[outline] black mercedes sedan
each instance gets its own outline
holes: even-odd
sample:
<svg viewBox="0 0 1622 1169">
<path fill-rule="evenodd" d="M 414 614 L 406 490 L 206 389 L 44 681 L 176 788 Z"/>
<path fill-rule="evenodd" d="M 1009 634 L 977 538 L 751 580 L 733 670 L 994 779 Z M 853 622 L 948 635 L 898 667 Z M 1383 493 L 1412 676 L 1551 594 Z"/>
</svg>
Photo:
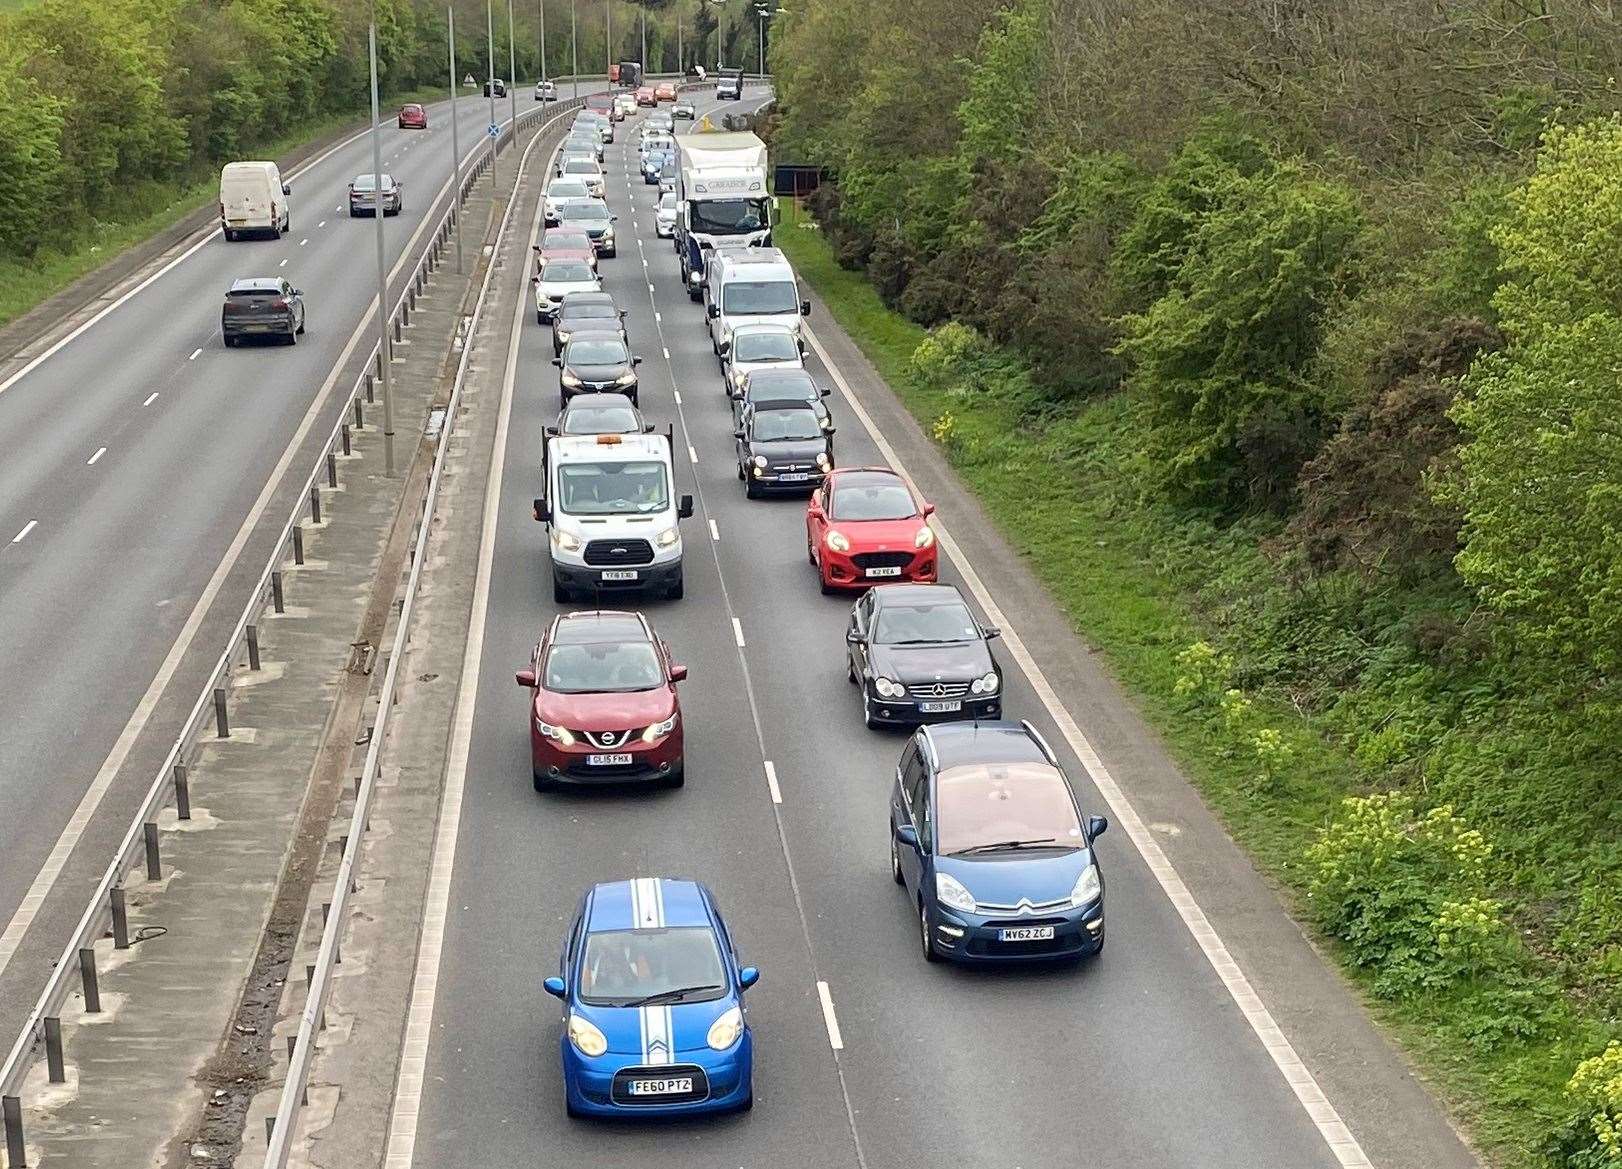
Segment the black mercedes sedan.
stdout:
<svg viewBox="0 0 1622 1169">
<path fill-rule="evenodd" d="M 847 632 L 847 668 L 849 680 L 861 689 L 865 725 L 871 728 L 959 719 L 996 719 L 1001 717 L 1001 672 L 988 644 L 1000 631 L 980 625 L 953 584 L 895 584 L 876 586 L 854 604 Z"/>
<path fill-rule="evenodd" d="M 735 434 L 739 479 L 745 483 L 746 496 L 754 499 L 769 491 L 810 491 L 819 486 L 833 465 L 832 428 L 825 428 L 814 408 L 803 399 L 767 400 L 752 403 L 745 409 Z"/>
</svg>

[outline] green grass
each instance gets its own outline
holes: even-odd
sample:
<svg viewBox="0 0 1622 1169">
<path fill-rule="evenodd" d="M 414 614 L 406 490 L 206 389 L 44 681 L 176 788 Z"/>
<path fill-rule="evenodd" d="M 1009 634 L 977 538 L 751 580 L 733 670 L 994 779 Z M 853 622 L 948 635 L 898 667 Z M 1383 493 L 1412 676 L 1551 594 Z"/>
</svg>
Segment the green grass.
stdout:
<svg viewBox="0 0 1622 1169">
<path fill-rule="evenodd" d="M 116 220 L 94 222 L 81 231 L 67 247 L 44 251 L 28 260 L 0 257 L 0 327 L 11 322 L 75 281 L 218 199 L 218 168 L 210 166 L 170 183 L 151 183 L 126 193 L 131 213 Z M 307 142 L 324 137 L 364 119 L 366 111 L 353 111 L 315 120 L 273 142 L 262 144 L 246 154 L 275 158 Z M 386 106 L 412 101 L 431 102 L 443 96 L 444 90 L 427 90 L 390 99 Z M 14 0 L 0 0 L 1 7 Z"/>
<path fill-rule="evenodd" d="M 1103 398 L 1045 424 L 999 393 L 967 394 L 933 387 L 913 369 L 911 357 L 928 332 L 888 309 L 861 273 L 842 269 L 819 232 L 787 224 L 775 239 L 926 431 L 950 414 L 950 435 L 942 444 L 955 469 L 1065 611 L 1078 634 L 1099 651 L 1228 829 L 1300 906 L 1306 890 L 1302 853 L 1345 795 L 1367 791 L 1368 781 L 1325 718 L 1305 718 L 1287 703 L 1252 694 L 1259 717 L 1284 736 L 1290 757 L 1262 782 L 1256 760 L 1222 724 L 1177 694 L 1178 654 L 1220 623 L 1208 609 L 1213 583 L 1237 593 L 1267 576 L 1257 545 L 1266 521 L 1222 531 L 1170 513 L 1144 498 L 1131 478 L 1142 426 L 1126 395 Z M 1319 935 L 1325 951 L 1337 956 L 1375 1015 L 1407 1050 L 1490 1163 L 1512 1169 L 1546 1165 L 1540 1149 L 1549 1131 L 1567 1116 L 1563 1087 L 1575 1064 L 1617 1033 L 1616 1021 L 1584 1016 L 1555 984 L 1553 965 L 1518 951 L 1507 977 L 1413 1000 L 1390 1002 L 1373 997 L 1371 975 L 1349 965 L 1337 944 Z M 1532 993 L 1541 1030 L 1532 1038 L 1499 1039 L 1506 994 Z"/>
</svg>

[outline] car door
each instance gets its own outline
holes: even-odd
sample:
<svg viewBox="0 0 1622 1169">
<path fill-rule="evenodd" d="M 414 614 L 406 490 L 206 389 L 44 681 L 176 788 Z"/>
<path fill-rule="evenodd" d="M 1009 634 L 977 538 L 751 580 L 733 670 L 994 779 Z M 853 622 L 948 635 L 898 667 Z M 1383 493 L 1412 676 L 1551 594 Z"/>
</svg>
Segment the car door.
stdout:
<svg viewBox="0 0 1622 1169">
<path fill-rule="evenodd" d="M 808 540 L 814 549 L 820 550 L 823 537 L 826 527 L 826 513 L 831 495 L 829 484 L 825 481 L 813 494 L 807 510 L 807 520 Z M 815 554 L 820 561 L 820 551 Z"/>
<path fill-rule="evenodd" d="M 898 768 L 898 787 L 901 793 L 902 803 L 896 823 L 911 823 L 919 835 L 919 847 L 910 847 L 897 843 L 897 855 L 904 884 L 915 896 L 919 893 L 924 866 L 922 854 L 926 847 L 924 835 L 928 822 L 925 805 L 927 798 L 927 770 L 915 736 L 908 744 Z"/>
</svg>

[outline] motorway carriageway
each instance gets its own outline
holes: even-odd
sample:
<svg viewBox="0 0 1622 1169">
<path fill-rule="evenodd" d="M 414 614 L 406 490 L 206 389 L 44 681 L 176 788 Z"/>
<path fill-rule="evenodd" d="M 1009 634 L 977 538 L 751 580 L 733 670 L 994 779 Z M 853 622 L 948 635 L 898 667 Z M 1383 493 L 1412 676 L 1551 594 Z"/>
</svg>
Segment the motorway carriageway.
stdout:
<svg viewBox="0 0 1622 1169">
<path fill-rule="evenodd" d="M 0 703 L 0 1033 L 8 1045 L 108 858 L 218 655 L 312 461 L 336 419 L 376 335 L 375 319 L 363 328 L 377 284 L 375 230 L 370 217 L 348 218 L 347 183 L 372 167 L 370 135 L 361 132 L 291 173 L 291 231 L 281 238 L 226 243 L 217 228 L 181 259 L 35 365 L 0 381 L 0 677 L 7 681 Z M 415 235 L 451 171 L 449 102 L 429 105 L 429 130 L 398 130 L 391 111 L 382 125 L 382 166 L 403 184 L 404 210 L 385 222 L 392 300 L 413 270 L 402 255 L 420 256 L 427 237 Z M 268 343 L 226 350 L 219 335 L 222 298 L 233 278 L 283 275 L 306 294 L 307 331 L 295 348 Z M 40 870 L 68 858 L 84 801 L 107 791 L 34 925 L 24 896 L 50 883 Z M 462 154 L 488 148 L 489 100 L 475 95 L 457 102 Z M 409 463 L 423 419 L 396 418 L 397 453 Z M 466 263 L 477 262 L 484 224 L 474 223 Z M 381 403 L 369 409 L 367 425 L 381 425 Z M 519 91 L 519 109 L 533 105 L 532 89 Z M 511 102 L 499 99 L 496 116 L 505 124 Z M 512 155 L 502 154 L 500 171 L 510 181 Z"/>
<path fill-rule="evenodd" d="M 608 155 L 609 203 L 619 216 L 620 256 L 601 261 L 605 286 L 626 310 L 633 351 L 641 354 L 640 403 L 650 422 L 675 424 L 677 491 L 697 496 L 697 514 L 684 524 L 686 599 L 636 601 L 692 673 L 682 687 L 688 782 L 682 791 L 534 793 L 530 779 L 526 694 L 513 681 L 553 613 L 545 529 L 532 519 L 542 429 L 559 411 L 547 329 L 536 325 L 527 287 L 497 501 L 481 652 L 462 799 L 445 813 L 460 820 L 437 985 L 419 1001 L 434 1004 L 425 1072 L 396 1102 L 395 1128 L 416 1112 L 415 1138 L 390 1146 L 423 1169 L 487 1169 L 491 1166 L 838 1167 L 966 1166 L 970 1169 L 1326 1169 L 1339 1163 L 1119 823 L 1099 843 L 1109 885 L 1110 940 L 1101 959 L 1078 967 L 974 972 L 922 962 L 914 913 L 888 874 L 886 801 L 904 736 L 866 730 L 845 672 L 843 635 L 851 599 L 822 597 L 806 557 L 803 498 L 748 502 L 736 478 L 729 410 L 699 308 L 683 295 L 674 248 L 652 230 L 656 194 L 635 169 L 636 118 L 626 121 Z M 748 1114 L 671 1125 L 570 1121 L 565 1117 L 558 1051 L 559 1004 L 541 991 L 583 890 L 596 881 L 655 875 L 699 878 L 716 891 L 743 962 L 759 965 L 763 979 L 747 996 L 755 1039 L 755 1108 Z M 1087 814 L 1108 809 L 1003 643 L 1007 716 L 1029 718 L 1058 749 Z M 885 461 L 842 394 L 833 396 L 838 465 Z M 811 360 L 817 379 L 833 385 L 829 370 Z M 451 789 L 462 775 L 453 747 Z M 962 584 L 950 562 L 942 578 Z"/>
</svg>

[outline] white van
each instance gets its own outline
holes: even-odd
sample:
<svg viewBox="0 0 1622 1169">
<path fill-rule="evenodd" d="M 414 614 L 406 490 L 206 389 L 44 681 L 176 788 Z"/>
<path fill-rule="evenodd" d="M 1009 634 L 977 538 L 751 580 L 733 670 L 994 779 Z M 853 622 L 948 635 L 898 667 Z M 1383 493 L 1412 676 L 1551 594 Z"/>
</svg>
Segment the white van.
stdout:
<svg viewBox="0 0 1622 1169">
<path fill-rule="evenodd" d="M 222 169 L 219 205 L 221 226 L 226 240 L 235 241 L 246 232 L 266 232 L 279 236 L 290 229 L 290 186 L 284 182 L 275 163 L 267 161 L 230 162 Z"/>
<path fill-rule="evenodd" d="M 730 346 L 733 331 L 741 324 L 779 324 L 792 328 L 798 342 L 801 317 L 809 315 L 810 302 L 801 299 L 793 268 L 777 248 L 750 247 L 714 250 L 707 267 L 704 295 L 712 348 L 720 357 L 723 344 Z"/>
<path fill-rule="evenodd" d="M 691 495 L 675 496 L 670 437 L 659 434 L 604 434 L 547 437 L 546 496 L 533 501 L 535 518 L 549 526 L 554 598 L 561 605 L 578 593 L 591 600 L 610 592 L 635 590 L 679 599 L 683 596 L 682 543 L 677 522 L 694 514 Z"/>
</svg>

